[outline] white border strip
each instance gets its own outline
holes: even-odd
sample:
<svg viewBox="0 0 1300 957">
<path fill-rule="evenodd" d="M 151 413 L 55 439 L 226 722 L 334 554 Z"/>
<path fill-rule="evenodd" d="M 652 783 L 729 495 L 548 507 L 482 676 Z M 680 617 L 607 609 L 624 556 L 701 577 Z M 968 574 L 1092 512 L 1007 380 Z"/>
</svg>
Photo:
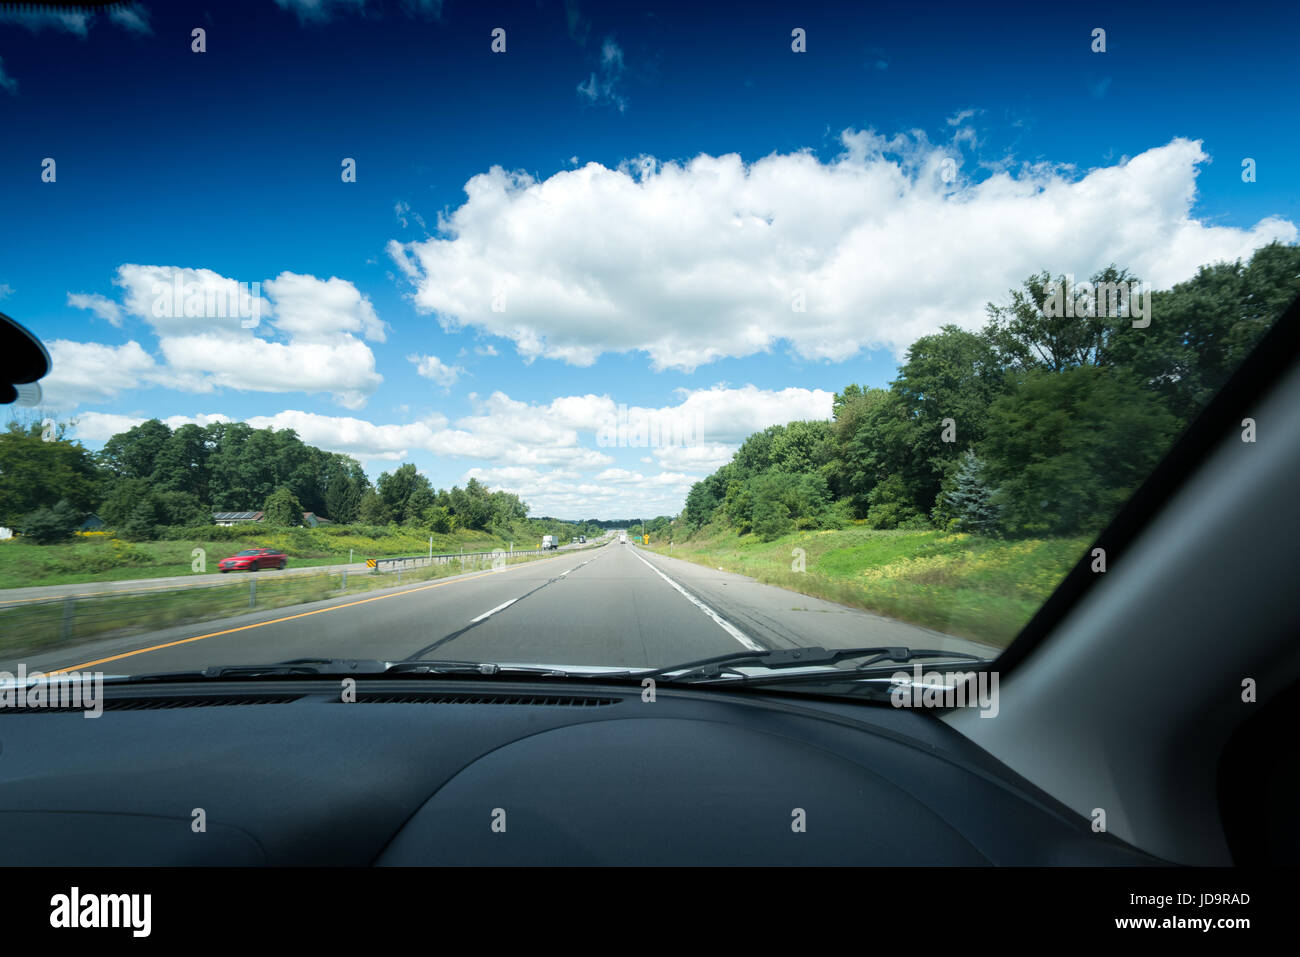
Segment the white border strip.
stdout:
<svg viewBox="0 0 1300 957">
<path fill-rule="evenodd" d="M 513 598 L 472 619 L 470 623 L 476 623 L 486 619 L 492 615 L 508 607 L 518 601 L 518 598 Z"/>
<path fill-rule="evenodd" d="M 672 587 L 707 615 L 717 624 L 747 649 L 755 651 L 762 651 L 766 649 L 738 629 L 699 599 L 690 593 L 663 572 L 633 551 L 634 556 L 662 578 Z"/>
</svg>

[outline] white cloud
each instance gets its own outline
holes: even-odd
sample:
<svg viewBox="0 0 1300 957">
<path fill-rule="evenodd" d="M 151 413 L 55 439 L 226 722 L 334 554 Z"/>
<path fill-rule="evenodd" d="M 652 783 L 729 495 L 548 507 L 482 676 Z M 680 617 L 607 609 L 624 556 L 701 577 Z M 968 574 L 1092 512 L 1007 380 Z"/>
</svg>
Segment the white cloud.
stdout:
<svg viewBox="0 0 1300 957">
<path fill-rule="evenodd" d="M 75 308 L 89 310 L 97 316 L 110 322 L 113 326 L 121 327 L 123 319 L 120 306 L 115 302 L 100 294 L 79 294 L 69 293 L 67 299 L 69 305 Z"/>
<path fill-rule="evenodd" d="M 446 425 L 446 419 L 438 414 L 422 421 L 402 424 L 376 424 L 358 418 L 329 416 L 294 410 L 287 410 L 271 416 L 255 417 L 247 420 L 254 428 L 293 429 L 304 442 L 326 450 L 351 455 L 363 460 L 401 461 L 410 459 L 412 451 L 430 448 L 434 435 Z"/>
<path fill-rule="evenodd" d="M 13 294 L 14 290 L 12 286 L 7 283 L 0 283 L 0 299 L 5 298 Z"/>
<path fill-rule="evenodd" d="M 282 272 L 277 278 L 264 283 L 265 292 L 275 301 L 275 327 L 298 341 L 332 339 L 342 334 L 359 335 L 370 341 L 385 341 L 385 330 L 370 301 L 352 283 L 336 277 L 324 281 L 313 276 Z"/>
<path fill-rule="evenodd" d="M 365 344 L 348 336 L 333 342 L 293 342 L 286 344 L 250 336 L 235 338 L 212 334 L 165 337 L 159 345 L 171 369 L 193 378 L 192 391 L 207 391 L 219 387 L 259 392 L 279 392 L 328 393 L 345 408 L 354 409 L 361 407 L 383 379 L 374 369 L 374 355 Z"/>
<path fill-rule="evenodd" d="M 465 371 L 462 367 L 447 364 L 436 356 L 411 354 L 407 356 L 407 360 L 417 365 L 417 374 L 430 380 L 446 389 L 450 388 Z"/>
<path fill-rule="evenodd" d="M 194 333 L 223 335 L 238 338 L 247 333 L 241 323 L 255 319 L 259 323 L 275 312 L 267 298 L 254 294 L 254 284 L 260 280 L 237 280 L 223 276 L 213 270 L 127 263 L 120 266 L 113 282 L 123 290 L 123 310 L 149 323 L 160 336 Z M 241 306 L 248 316 L 241 316 Z"/>
<path fill-rule="evenodd" d="M 51 372 L 40 382 L 45 404 L 57 409 L 71 408 L 82 402 L 103 402 L 115 398 L 124 391 L 159 384 L 162 374 L 155 360 L 134 340 L 120 346 L 62 340 L 53 340 L 46 344 L 52 361 Z"/>
<path fill-rule="evenodd" d="M 648 157 L 612 170 L 594 162 L 541 180 L 495 167 L 468 180 L 466 201 L 440 223 L 439 237 L 387 247 L 396 264 L 416 282 L 415 304 L 450 329 L 466 326 L 513 341 L 520 354 L 588 365 L 607 352 L 643 351 L 657 368 L 692 369 L 717 359 L 766 352 L 784 343 L 802 358 L 839 361 L 868 348 L 887 347 L 899 356 L 914 340 L 946 323 L 982 328 L 985 306 L 1040 269 L 1086 275 L 1113 261 L 1162 288 L 1187 278 L 1204 262 L 1245 257 L 1271 239 L 1295 240 L 1296 224 L 1272 217 L 1248 229 L 1211 225 L 1192 217 L 1198 171 L 1208 160 L 1199 143 L 1179 138 L 1118 164 L 1081 174 L 1043 164 L 995 172 L 982 182 L 943 181 L 942 166 L 953 145 L 933 146 L 920 134 L 886 139 L 871 132 L 844 132 L 841 155 L 826 163 L 809 153 L 774 154 L 747 165 L 736 154 L 662 163 Z M 494 291 L 504 291 L 504 310 L 493 311 Z M 801 292 L 806 312 L 791 308 Z"/>
<path fill-rule="evenodd" d="M 92 343 L 63 343 L 64 352 L 73 359 L 74 380 L 59 378 L 59 363 L 54 370 L 57 393 L 70 403 L 109 398 L 132 386 L 129 374 L 148 369 L 147 382 L 200 393 L 220 388 L 277 393 L 328 393 L 345 408 L 358 409 L 382 382 L 371 350 L 360 338 L 383 341 L 386 331 L 369 300 L 349 281 L 283 272 L 273 280 L 236 281 L 208 269 L 128 264 L 120 265 L 114 284 L 122 288 L 122 305 L 97 294 L 68 293 L 69 305 L 90 310 L 118 326 L 126 315 L 142 319 L 154 329 L 164 364 L 160 365 L 134 341 L 128 363 L 108 370 L 100 383 L 92 362 L 107 361 L 116 348 Z M 265 337 L 258 332 L 282 335 L 288 342 Z M 134 384 L 144 384 L 147 379 L 137 374 Z M 263 286 L 270 300 L 257 293 Z"/>
<path fill-rule="evenodd" d="M 143 417 L 97 412 L 83 412 L 76 415 L 72 431 L 76 438 L 82 441 L 102 442 L 145 421 Z"/>
<path fill-rule="evenodd" d="M 78 413 L 73 420 L 76 437 L 80 440 L 102 442 L 143 422 L 147 419 L 142 416 L 87 411 Z M 161 418 L 162 422 L 174 430 L 188 424 L 206 426 L 215 422 L 232 422 L 232 417 L 219 413 L 191 415 L 174 415 Z"/>
<path fill-rule="evenodd" d="M 568 471 L 513 466 L 500 468 L 470 468 L 463 479 L 476 478 L 493 490 L 501 489 L 518 495 L 529 505 L 533 515 L 549 515 L 574 519 L 595 518 L 653 517 L 664 514 L 676 514 L 690 486 L 699 477 L 666 473 L 649 477 L 641 476 L 640 481 L 615 483 L 599 477 L 583 481 Z"/>
</svg>

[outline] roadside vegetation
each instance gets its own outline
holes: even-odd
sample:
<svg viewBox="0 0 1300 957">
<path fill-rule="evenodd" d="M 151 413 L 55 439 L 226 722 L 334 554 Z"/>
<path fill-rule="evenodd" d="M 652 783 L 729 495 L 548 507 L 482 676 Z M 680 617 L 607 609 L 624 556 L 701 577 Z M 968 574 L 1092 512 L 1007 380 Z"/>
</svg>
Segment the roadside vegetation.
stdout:
<svg viewBox="0 0 1300 957">
<path fill-rule="evenodd" d="M 291 567 L 393 556 L 410 556 L 438 552 L 536 548 L 548 533 L 567 543 L 578 535 L 600 536 L 602 523 L 528 517 L 528 507 L 517 495 L 488 489 L 472 477 L 463 488 L 437 489 L 410 462 L 380 476 L 373 485 L 355 459 L 305 445 L 292 430 L 254 429 L 241 422 L 175 428 L 153 419 L 112 437 L 95 454 L 67 436 L 68 422 L 12 419 L 0 434 L 0 525 L 14 535 L 0 542 L 0 588 L 192 574 L 195 548 L 202 548 L 212 572 L 218 559 L 248 547 L 276 547 L 288 553 Z M 263 520 L 228 526 L 214 525 L 214 512 L 260 512 Z"/>
<path fill-rule="evenodd" d="M 652 536 L 651 551 L 750 576 L 756 580 L 998 647 L 1009 643 L 1087 548 L 1086 537 L 999 539 L 967 533 L 927 529 L 878 530 L 856 521 L 842 529 L 798 531 L 768 540 L 714 523 L 686 540 L 656 543 Z"/>
<path fill-rule="evenodd" d="M 503 535 L 466 530 L 451 534 L 436 534 L 401 526 L 324 526 L 316 528 L 279 528 L 248 524 L 229 527 L 199 526 L 160 529 L 168 538 L 135 543 L 106 532 L 77 533 L 69 541 L 40 546 L 23 537 L 0 544 L 0 589 L 76 583 L 185 576 L 200 573 L 195 568 L 194 548 L 203 549 L 203 573 L 217 573 L 216 562 L 243 549 L 262 547 L 276 548 L 288 554 L 290 568 L 360 562 L 373 558 L 427 555 L 432 537 L 434 554 L 491 551 L 498 548 L 524 550 L 536 548 L 540 539 L 527 527 L 517 528 L 518 538 L 510 538 L 511 529 L 502 529 Z"/>
<path fill-rule="evenodd" d="M 747 437 L 730 461 L 691 487 L 680 517 L 647 523 L 652 548 L 672 544 L 672 554 L 958 635 L 1004 645 L 1018 631 L 1129 497 L 1300 290 L 1300 246 L 1274 243 L 1257 250 L 1250 261 L 1207 265 L 1185 283 L 1148 293 L 1142 317 L 1114 290 L 1133 289 L 1138 278 L 1113 265 L 1077 285 L 1045 272 L 1031 277 L 1002 304 L 987 304 L 988 323 L 980 332 L 949 326 L 915 341 L 887 389 L 850 384 L 834 396 L 832 419 L 776 425 Z M 806 570 L 791 570 L 793 548 L 806 549 Z"/>
</svg>

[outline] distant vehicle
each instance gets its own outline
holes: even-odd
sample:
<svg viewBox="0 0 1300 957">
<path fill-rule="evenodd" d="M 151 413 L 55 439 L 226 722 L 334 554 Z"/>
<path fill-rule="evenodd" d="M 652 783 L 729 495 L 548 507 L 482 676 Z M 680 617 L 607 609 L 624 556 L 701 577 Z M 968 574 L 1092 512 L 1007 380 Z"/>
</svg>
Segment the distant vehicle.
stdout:
<svg viewBox="0 0 1300 957">
<path fill-rule="evenodd" d="M 579 536 L 577 539 L 578 543 L 582 544 L 586 544 L 586 540 L 585 536 Z"/>
<path fill-rule="evenodd" d="M 620 544 L 626 544 L 628 540 L 627 537 L 627 533 L 625 531 L 621 532 L 619 538 Z"/>
<path fill-rule="evenodd" d="M 239 570 L 254 571 L 272 567 L 282 569 L 287 566 L 287 555 L 277 550 L 268 548 L 256 548 L 242 551 L 233 556 L 221 560 L 217 565 L 222 573 Z"/>
<path fill-rule="evenodd" d="M 544 550 L 548 550 L 557 548 L 557 539 L 555 535 L 545 535 L 542 540 L 541 548 Z"/>
</svg>

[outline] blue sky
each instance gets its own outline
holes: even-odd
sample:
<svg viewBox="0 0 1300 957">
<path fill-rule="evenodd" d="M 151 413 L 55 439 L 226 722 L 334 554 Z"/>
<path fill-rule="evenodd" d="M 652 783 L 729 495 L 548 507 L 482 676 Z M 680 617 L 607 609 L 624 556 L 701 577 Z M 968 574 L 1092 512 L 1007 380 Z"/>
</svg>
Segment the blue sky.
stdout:
<svg viewBox="0 0 1300 957">
<path fill-rule="evenodd" d="M 1114 260 L 1163 287 L 1216 259 L 1233 259 L 1274 238 L 1295 242 L 1300 213 L 1296 128 L 1279 113 L 1296 91 L 1293 45 L 1300 15 L 1282 5 L 1168 14 L 1097 3 L 1042 7 L 870 9 L 860 4 L 749 5 L 713 11 L 704 5 L 262 0 L 242 4 L 138 3 L 111 18 L 0 13 L 0 203 L 6 233 L 0 263 L 0 308 L 42 336 L 56 359 L 46 398 L 90 446 L 146 416 L 203 421 L 214 415 L 297 429 L 308 442 L 358 456 L 372 475 L 412 460 L 440 487 L 474 476 L 522 494 L 538 514 L 615 517 L 676 511 L 690 483 L 721 463 L 744 435 L 777 421 L 828 415 L 830 394 L 850 382 L 886 384 L 908 342 L 946 322 L 978 327 L 985 304 L 1037 269 L 1087 274 Z M 256 329 L 209 317 L 151 318 L 146 303 L 162 269 L 192 281 L 261 283 L 267 309 Z M 597 434 L 621 405 L 652 411 L 688 439 L 656 447 L 618 447 Z M 191 52 L 192 29 L 205 29 L 207 52 Z M 342 159 L 356 160 L 356 182 L 341 182 Z M 806 30 L 806 53 L 791 50 L 793 28 Z M 1091 51 L 1095 27 L 1106 29 L 1106 52 Z M 55 159 L 56 182 L 41 181 L 44 158 Z M 1256 182 L 1241 181 L 1245 157 L 1256 161 Z M 505 53 L 490 50 L 496 27 L 505 29 Z"/>
</svg>

